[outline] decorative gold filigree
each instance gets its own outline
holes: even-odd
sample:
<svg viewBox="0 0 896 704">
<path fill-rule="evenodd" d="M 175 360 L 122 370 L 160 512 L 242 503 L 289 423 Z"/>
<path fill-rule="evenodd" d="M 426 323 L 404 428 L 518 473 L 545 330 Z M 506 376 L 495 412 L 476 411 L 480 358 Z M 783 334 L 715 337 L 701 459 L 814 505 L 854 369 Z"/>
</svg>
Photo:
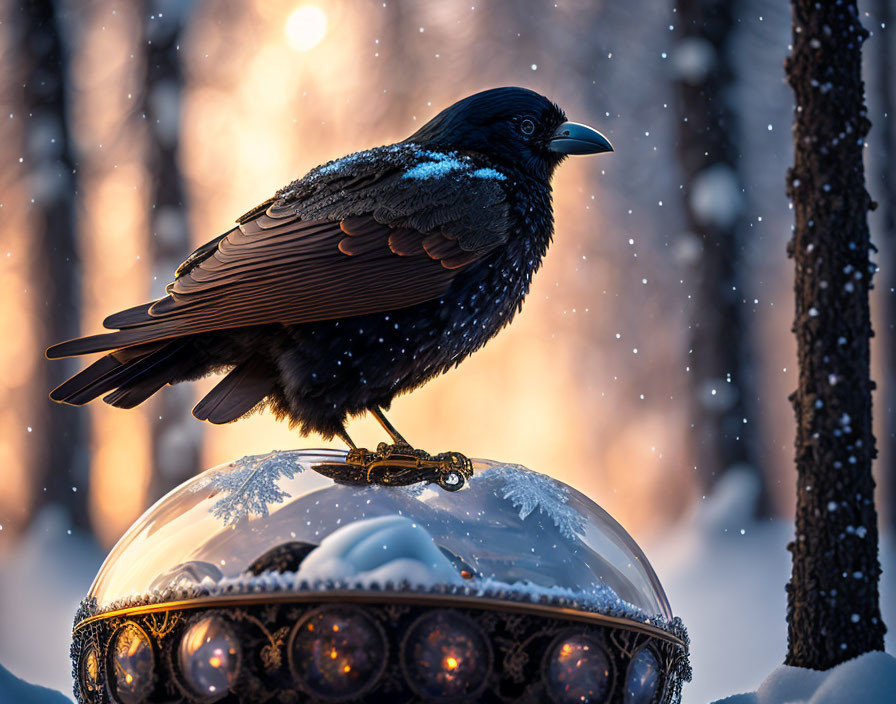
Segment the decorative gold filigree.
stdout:
<svg viewBox="0 0 896 704">
<path fill-rule="evenodd" d="M 629 631 L 612 631 L 609 635 L 611 645 L 630 659 L 640 648 L 645 639 L 637 633 Z"/>
<path fill-rule="evenodd" d="M 399 619 L 410 612 L 411 608 L 407 605 L 399 604 L 387 604 L 382 607 L 382 612 L 389 622 L 393 623 L 398 622 Z"/>
<path fill-rule="evenodd" d="M 451 451 L 434 455 L 401 443 L 392 444 L 380 443 L 375 452 L 362 448 L 354 448 L 347 453 L 344 463 L 324 463 L 313 465 L 313 469 L 341 483 L 354 484 L 375 484 L 385 486 L 405 486 L 422 482 L 435 483 L 448 491 L 458 491 L 473 474 L 472 462 L 462 453 Z"/>
<path fill-rule="evenodd" d="M 181 619 L 181 612 L 175 611 L 164 611 L 166 612 L 148 614 L 145 622 L 149 631 L 158 639 L 164 638 L 178 623 Z"/>
<path fill-rule="evenodd" d="M 260 655 L 266 672 L 272 672 L 280 667 L 282 660 L 281 649 L 286 636 L 290 630 L 289 626 L 281 627 L 272 633 L 262 620 L 250 614 L 244 610 L 239 609 L 234 612 L 234 620 L 246 620 L 257 626 L 269 642 L 261 648 Z"/>
<path fill-rule="evenodd" d="M 282 663 L 282 650 L 283 644 L 290 631 L 290 627 L 285 626 L 276 630 L 270 637 L 270 642 L 262 647 L 260 653 L 261 660 L 266 672 L 272 672 L 280 667 Z"/>
</svg>

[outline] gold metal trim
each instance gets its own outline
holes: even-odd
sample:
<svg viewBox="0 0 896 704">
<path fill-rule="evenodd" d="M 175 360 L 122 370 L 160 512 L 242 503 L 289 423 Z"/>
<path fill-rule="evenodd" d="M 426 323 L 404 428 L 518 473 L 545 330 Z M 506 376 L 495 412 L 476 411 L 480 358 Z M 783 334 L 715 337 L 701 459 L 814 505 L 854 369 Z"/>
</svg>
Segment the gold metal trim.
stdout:
<svg viewBox="0 0 896 704">
<path fill-rule="evenodd" d="M 492 598 L 442 594 L 373 592 L 354 591 L 349 592 L 316 592 L 264 593 L 210 596 L 192 599 L 134 606 L 114 610 L 85 618 L 74 626 L 73 634 L 87 625 L 101 620 L 175 610 L 186 610 L 206 607 L 221 608 L 229 606 L 249 606 L 261 603 L 323 603 L 406 604 L 424 606 L 445 606 L 528 614 L 619 628 L 646 634 L 684 648 L 685 644 L 679 638 L 653 625 L 597 613 L 550 605 L 502 600 Z"/>
<path fill-rule="evenodd" d="M 421 482 L 435 483 L 448 491 L 458 491 L 474 473 L 472 461 L 463 454 L 453 451 L 432 455 L 401 442 L 390 445 L 382 441 L 374 452 L 364 448 L 352 448 L 340 462 L 311 464 L 312 469 L 336 481 L 356 485 L 374 484 L 386 486 L 405 486 Z"/>
</svg>

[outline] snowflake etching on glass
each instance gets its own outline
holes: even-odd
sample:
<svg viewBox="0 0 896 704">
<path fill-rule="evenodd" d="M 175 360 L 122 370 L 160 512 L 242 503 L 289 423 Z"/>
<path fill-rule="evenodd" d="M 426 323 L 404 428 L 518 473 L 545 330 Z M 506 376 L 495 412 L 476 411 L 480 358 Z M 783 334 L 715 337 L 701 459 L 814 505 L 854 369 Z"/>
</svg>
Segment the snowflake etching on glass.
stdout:
<svg viewBox="0 0 896 704">
<path fill-rule="evenodd" d="M 296 472 L 301 472 L 303 468 L 299 461 L 288 454 L 275 451 L 265 455 L 244 457 L 223 470 L 213 473 L 196 483 L 190 490 L 195 492 L 210 486 L 218 491 L 226 493 L 210 509 L 211 513 L 229 526 L 251 515 L 268 516 L 270 504 L 281 503 L 291 495 L 279 488 L 276 483 L 280 478 L 292 479 Z"/>
<path fill-rule="evenodd" d="M 568 487 L 545 475 L 516 464 L 506 464 L 486 470 L 478 476 L 477 481 L 499 479 L 503 488 L 498 492 L 505 499 L 510 500 L 514 508 L 518 508 L 520 520 L 528 517 L 536 508 L 553 522 L 565 538 L 572 539 L 577 534 L 583 534 L 587 523 L 585 518 L 576 510 L 568 505 L 569 491 Z"/>
</svg>

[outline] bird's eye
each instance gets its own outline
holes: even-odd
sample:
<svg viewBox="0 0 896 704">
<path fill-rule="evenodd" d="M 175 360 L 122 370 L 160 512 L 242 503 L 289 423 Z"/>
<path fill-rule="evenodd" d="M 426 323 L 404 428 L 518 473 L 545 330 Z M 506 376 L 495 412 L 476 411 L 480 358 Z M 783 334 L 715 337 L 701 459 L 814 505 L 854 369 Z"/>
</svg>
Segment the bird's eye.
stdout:
<svg viewBox="0 0 896 704">
<path fill-rule="evenodd" d="M 535 129 L 535 125 L 533 120 L 526 118 L 521 121 L 520 125 L 520 129 L 522 133 L 526 135 L 530 135 L 534 133 Z"/>
</svg>

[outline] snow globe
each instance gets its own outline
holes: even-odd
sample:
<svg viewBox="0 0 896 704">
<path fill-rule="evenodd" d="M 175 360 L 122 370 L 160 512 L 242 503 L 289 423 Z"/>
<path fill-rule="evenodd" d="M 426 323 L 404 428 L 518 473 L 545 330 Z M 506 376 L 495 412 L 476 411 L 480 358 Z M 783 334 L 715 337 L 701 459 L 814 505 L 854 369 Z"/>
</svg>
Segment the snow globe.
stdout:
<svg viewBox="0 0 896 704">
<path fill-rule="evenodd" d="M 679 701 L 682 683 L 690 678 L 687 636 L 643 552 L 619 524 L 591 500 L 565 484 L 519 466 L 473 459 L 471 471 L 446 474 L 443 481 L 402 486 L 360 485 L 338 478 L 345 452 L 303 449 L 250 457 L 203 472 L 159 500 L 124 535 L 106 559 L 75 619 L 72 649 L 76 697 L 81 704 L 160 702 L 520 702 L 652 704 Z"/>
</svg>

